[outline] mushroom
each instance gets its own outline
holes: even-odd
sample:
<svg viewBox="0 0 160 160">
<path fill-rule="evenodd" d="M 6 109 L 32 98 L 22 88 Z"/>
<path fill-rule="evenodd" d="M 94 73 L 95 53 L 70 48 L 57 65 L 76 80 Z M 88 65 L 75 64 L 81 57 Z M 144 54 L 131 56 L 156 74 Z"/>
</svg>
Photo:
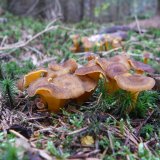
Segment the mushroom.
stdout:
<svg viewBox="0 0 160 160">
<path fill-rule="evenodd" d="M 122 55 L 117 55 L 113 57 L 108 60 L 110 63 L 123 63 L 121 64 L 125 65 L 125 67 L 129 70 L 130 69 L 130 65 L 128 61 L 128 57 L 129 59 L 128 55 L 124 54 L 120 54 Z"/>
<path fill-rule="evenodd" d="M 55 63 L 50 63 L 48 66 L 49 70 L 48 68 L 48 73 L 47 77 L 50 78 L 54 78 L 61 75 L 71 73 L 71 74 L 74 73 L 78 66 L 75 60 L 74 59 L 70 59 L 61 64 L 58 64 L 54 62 Z"/>
<path fill-rule="evenodd" d="M 106 83 L 106 87 L 109 93 L 112 93 L 119 89 L 119 88 L 115 80 L 116 75 L 117 76 L 128 72 L 128 69 L 121 63 L 110 63 L 112 64 L 108 65 L 106 70 L 105 71 L 106 75 L 108 79 L 108 82 Z"/>
<path fill-rule="evenodd" d="M 113 37 L 112 36 L 107 34 L 107 35 L 104 36 L 104 41 L 106 50 L 107 50 L 111 49 L 112 45 Z"/>
<path fill-rule="evenodd" d="M 149 53 L 145 53 L 143 54 L 144 60 L 144 64 L 147 64 L 148 63 L 148 59 L 152 58 L 151 57 L 151 54 Z"/>
<path fill-rule="evenodd" d="M 33 71 L 29 73 L 19 80 L 17 84 L 18 89 L 22 91 L 26 88 L 33 82 L 37 80 L 38 78 L 42 77 L 48 73 L 49 72 L 45 69 L 38 69 L 40 70 Z"/>
<path fill-rule="evenodd" d="M 104 72 L 99 65 L 97 65 L 95 60 L 92 60 L 88 61 L 88 65 L 87 63 L 86 65 L 82 67 L 77 69 L 75 72 L 76 75 L 81 76 L 86 76 L 86 75 L 91 78 L 98 82 L 100 75 L 103 75 L 105 78 L 105 74 Z"/>
<path fill-rule="evenodd" d="M 58 112 L 66 103 L 69 99 L 76 99 L 77 102 L 81 102 L 81 103 L 87 100 L 92 93 L 96 87 L 97 83 L 93 80 L 90 78 L 86 76 L 82 76 L 84 77 L 68 74 L 64 74 L 66 75 L 62 75 L 53 79 L 48 79 L 47 77 L 43 77 L 39 79 L 30 85 L 27 91 L 29 96 L 32 97 L 36 95 L 40 95 L 44 102 L 46 102 L 48 105 L 48 110 L 54 112 Z"/>
<path fill-rule="evenodd" d="M 82 44 L 84 48 L 85 53 L 86 52 L 91 51 L 94 46 L 93 42 L 89 41 L 88 37 L 82 37 L 81 42 L 82 40 Z"/>
<path fill-rule="evenodd" d="M 89 52 L 85 54 L 85 59 L 89 60 L 88 61 L 97 59 L 98 57 L 98 56 L 91 52 Z"/>
<path fill-rule="evenodd" d="M 74 50 L 72 51 L 76 52 L 80 51 L 80 36 L 78 35 L 71 35 L 70 38 L 71 38 L 73 42 L 73 46 L 71 50 Z"/>
<path fill-rule="evenodd" d="M 112 48 L 117 48 L 122 47 L 121 42 L 118 38 L 114 38 L 116 39 L 113 39 L 112 44 Z"/>
<path fill-rule="evenodd" d="M 97 58 L 96 60 L 96 64 L 98 64 L 102 69 L 103 70 L 105 71 L 106 70 L 108 65 L 109 65 L 109 62 L 104 58 Z"/>
<path fill-rule="evenodd" d="M 137 100 L 138 94 L 142 91 L 149 90 L 153 88 L 155 84 L 155 80 L 153 78 L 149 77 L 148 77 L 141 75 L 135 74 L 137 75 L 132 75 L 128 73 L 127 74 L 123 74 L 119 75 L 116 76 L 115 79 L 117 83 L 118 87 L 129 92 L 130 94 L 131 92 L 133 103 L 131 107 L 130 105 L 129 111 L 132 111 L 135 107 L 136 102 Z"/>
<path fill-rule="evenodd" d="M 136 70 L 137 75 L 138 74 L 143 74 L 144 72 L 153 73 L 154 73 L 154 69 L 150 66 L 151 65 L 145 64 L 144 63 L 131 59 L 129 60 L 128 61 L 133 69 Z"/>
<path fill-rule="evenodd" d="M 76 102 L 80 104 L 81 104 L 87 100 L 92 94 L 96 88 L 97 84 L 97 82 L 89 77 L 87 76 L 77 76 L 81 79 L 83 86 L 84 90 L 85 88 L 85 93 L 79 97 L 77 99 L 76 97 Z"/>
<path fill-rule="evenodd" d="M 61 109 L 60 108 L 64 106 L 69 99 L 74 99 L 79 97 L 84 94 L 86 90 L 85 89 L 81 80 L 78 76 L 69 74 L 65 74 L 52 79 L 51 78 L 49 79 L 46 77 L 41 78 L 34 82 L 30 85 L 27 91 L 29 96 L 32 97 L 36 95 L 40 95 L 43 100 L 47 102 L 49 111 L 57 112 Z"/>
</svg>

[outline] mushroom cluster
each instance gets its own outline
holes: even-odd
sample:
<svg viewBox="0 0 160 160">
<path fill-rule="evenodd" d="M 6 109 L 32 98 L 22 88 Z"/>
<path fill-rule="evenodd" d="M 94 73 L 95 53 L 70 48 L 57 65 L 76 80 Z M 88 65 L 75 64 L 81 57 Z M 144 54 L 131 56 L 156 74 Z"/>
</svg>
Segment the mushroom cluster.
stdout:
<svg viewBox="0 0 160 160">
<path fill-rule="evenodd" d="M 95 79 L 98 77 L 100 78 L 100 76 L 96 74 L 98 73 L 102 75 L 101 77 L 105 77 L 105 81 L 106 91 L 111 94 L 120 89 L 128 91 L 131 95 L 132 96 L 133 104 L 130 108 L 134 109 L 139 92 L 152 89 L 153 88 L 155 84 L 155 80 L 153 78 L 145 76 L 144 72 L 145 73 L 154 73 L 154 69 L 149 65 L 132 59 L 127 55 L 123 54 L 121 55 L 117 55 L 109 59 L 99 58 L 96 57 L 89 61 L 87 65 L 80 68 L 75 71 L 75 74 L 80 75 L 82 75 L 83 70 L 83 74 L 87 75 Z M 90 63 L 93 64 L 91 67 L 87 67 L 90 66 Z"/>
<path fill-rule="evenodd" d="M 26 75 L 18 81 L 18 88 L 21 90 L 27 89 L 27 92 L 30 98 L 36 95 L 39 95 L 43 101 L 47 104 L 48 108 L 48 110 L 53 112 L 57 112 L 71 99 L 73 99 L 78 102 L 82 102 L 87 99 L 92 91 L 96 88 L 97 84 L 97 82 L 89 77 L 84 75 L 85 76 L 79 76 L 74 73 L 78 66 L 75 60 L 73 59 L 69 59 L 69 60 L 61 64 L 53 63 L 49 64 L 47 69 L 40 69 L 31 72 Z"/>
<path fill-rule="evenodd" d="M 122 46 L 122 39 L 123 41 L 122 37 L 116 35 L 104 34 L 100 34 L 96 35 L 93 35 L 89 37 L 82 37 L 79 35 L 71 35 L 70 37 L 72 41 L 73 45 L 71 48 L 71 51 L 75 53 L 78 52 L 83 51 L 81 52 L 86 51 L 84 52 L 93 51 L 95 49 L 99 51 L 103 51 L 110 50 L 112 48 L 117 48 Z"/>
<path fill-rule="evenodd" d="M 145 76 L 143 73 L 148 72 L 153 73 L 154 71 L 149 65 L 141 62 L 136 61 L 132 59 L 128 56 L 124 54 L 120 55 L 117 55 L 108 59 L 97 57 L 92 55 L 88 57 L 88 61 L 86 65 L 79 67 L 74 59 L 70 59 L 63 63 L 59 64 L 54 62 L 49 64 L 47 68 L 38 69 L 38 70 L 30 72 L 18 81 L 18 88 L 21 90 L 27 89 L 27 92 L 30 98 L 38 94 L 48 107 L 48 110 L 54 112 L 58 112 L 69 100 L 73 100 L 79 103 L 82 103 L 88 99 L 92 94 L 96 88 L 97 85 L 100 78 L 103 78 L 105 81 L 106 91 L 111 94 L 120 89 L 128 91 L 132 96 L 134 104 L 133 104 L 132 108 L 134 108 L 139 92 L 146 90 L 149 90 L 153 88 L 155 84 L 155 80 L 153 78 Z"/>
</svg>

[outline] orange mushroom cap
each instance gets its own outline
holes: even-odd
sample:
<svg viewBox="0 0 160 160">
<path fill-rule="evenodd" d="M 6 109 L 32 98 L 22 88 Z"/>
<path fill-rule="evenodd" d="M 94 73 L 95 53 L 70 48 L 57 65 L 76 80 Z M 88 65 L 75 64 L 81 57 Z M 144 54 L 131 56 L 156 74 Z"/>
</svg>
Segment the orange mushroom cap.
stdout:
<svg viewBox="0 0 160 160">
<path fill-rule="evenodd" d="M 48 73 L 49 72 L 45 69 L 38 69 L 40 70 L 33 71 L 29 73 L 22 78 L 18 81 L 18 86 L 17 84 L 18 88 L 18 89 L 22 90 L 27 87 L 33 82 L 37 80 L 38 78 L 42 77 Z"/>
<path fill-rule="evenodd" d="M 110 63 L 112 64 L 108 65 L 107 69 L 105 71 L 106 74 L 109 78 L 114 79 L 115 76 L 123 74 L 128 72 L 128 69 L 121 63 Z"/>
<path fill-rule="evenodd" d="M 96 86 L 96 82 L 91 79 L 87 77 L 79 77 L 75 75 L 67 74 L 56 77 L 57 78 L 52 79 L 49 79 L 46 77 L 41 78 L 36 81 L 30 85 L 27 91 L 29 96 L 32 97 L 38 94 L 46 101 L 48 105 L 48 109 L 55 112 L 59 111 L 60 108 L 63 107 L 66 102 L 66 100 L 73 99 L 77 98 L 84 94 L 85 92 L 89 92 L 93 90 Z M 82 81 L 83 79 L 84 81 L 84 82 Z"/>
<path fill-rule="evenodd" d="M 88 61 L 97 59 L 99 57 L 93 53 L 89 52 L 87 53 L 86 53 L 85 57 Z"/>
<path fill-rule="evenodd" d="M 128 57 L 129 59 L 128 55 L 124 54 L 120 55 L 117 55 L 113 57 L 108 60 L 110 63 L 123 63 L 121 64 L 125 65 L 125 66 L 129 71 L 130 67 L 130 64 L 128 62 Z"/>
<path fill-rule="evenodd" d="M 105 73 L 101 68 L 101 67 L 96 64 L 95 60 L 92 60 L 88 62 L 88 64 L 83 67 L 79 68 L 75 71 L 75 74 L 79 76 L 83 76 L 86 75 L 92 78 L 97 81 L 99 80 L 99 77 L 101 73 L 105 78 Z"/>
<path fill-rule="evenodd" d="M 122 74 L 124 75 L 119 75 L 115 77 L 115 79 L 117 83 L 117 84 L 121 89 L 132 92 L 141 92 L 139 91 L 149 90 L 153 88 L 155 84 L 155 80 L 153 78 L 144 76 L 142 75 L 138 75 Z"/>
<path fill-rule="evenodd" d="M 142 73 L 144 72 L 153 73 L 154 73 L 154 70 L 150 65 L 142 63 L 143 62 L 136 61 L 132 59 L 131 59 L 129 60 L 128 60 L 132 68 Z"/>
<path fill-rule="evenodd" d="M 97 57 L 96 62 L 102 69 L 103 70 L 105 71 L 106 70 L 108 65 L 109 65 L 109 62 L 104 58 L 98 58 Z"/>
<path fill-rule="evenodd" d="M 74 59 L 70 59 L 64 62 L 65 63 L 58 64 L 54 62 L 55 63 L 50 63 L 48 66 L 49 70 L 48 68 L 48 74 L 47 78 L 48 77 L 54 78 L 61 75 L 70 73 L 74 73 L 78 66 L 75 60 Z"/>
<path fill-rule="evenodd" d="M 40 90 L 48 90 L 52 95 L 58 99 L 66 99 L 75 98 L 84 93 L 83 85 L 82 85 L 81 81 L 77 76 L 68 74 L 66 74 L 57 77 L 53 79 L 49 79 L 45 77 L 43 78 L 38 79 L 38 80 L 31 84 L 27 91 L 28 91 L 28 95 L 32 97 L 33 96 Z"/>
</svg>

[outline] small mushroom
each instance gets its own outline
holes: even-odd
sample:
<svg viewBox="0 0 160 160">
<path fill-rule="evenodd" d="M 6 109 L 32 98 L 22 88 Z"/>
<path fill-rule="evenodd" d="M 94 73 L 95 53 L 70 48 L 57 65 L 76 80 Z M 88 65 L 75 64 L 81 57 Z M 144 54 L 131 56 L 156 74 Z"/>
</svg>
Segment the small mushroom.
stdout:
<svg viewBox="0 0 160 160">
<path fill-rule="evenodd" d="M 152 73 L 156 72 L 154 70 L 150 65 L 146 64 L 144 64 L 144 63 L 131 59 L 129 60 L 128 61 L 133 69 L 136 70 L 137 75 L 138 74 L 143 74 L 145 72 Z"/>
<path fill-rule="evenodd" d="M 98 57 L 98 56 L 91 52 L 89 52 L 85 54 L 85 59 L 89 60 L 88 61 L 97 59 Z"/>
<path fill-rule="evenodd" d="M 98 81 L 100 77 L 100 75 L 103 75 L 105 78 L 105 74 L 101 67 L 98 65 L 97 65 L 95 60 L 92 60 L 88 61 L 88 65 L 87 63 L 86 65 L 82 67 L 77 69 L 75 72 L 76 75 L 81 76 L 87 76 L 93 79 L 98 82 Z"/>
<path fill-rule="evenodd" d="M 80 51 L 80 35 L 71 35 L 70 38 L 71 38 L 73 42 L 73 45 L 72 50 L 74 47 L 74 52 L 76 52 Z"/>
<path fill-rule="evenodd" d="M 35 81 L 39 78 L 42 77 L 48 73 L 49 72 L 45 69 L 38 69 L 40 70 L 33 71 L 29 73 L 19 80 L 17 85 L 18 89 L 23 91 L 24 89 L 28 87 L 31 83 Z"/>
<path fill-rule="evenodd" d="M 89 41 L 88 37 L 82 37 L 81 41 L 84 48 L 84 51 L 87 52 L 92 50 L 94 46 L 93 42 Z"/>
<path fill-rule="evenodd" d="M 147 64 L 149 59 L 151 58 L 151 54 L 149 53 L 145 53 L 143 54 L 144 60 L 144 64 Z"/>
<path fill-rule="evenodd" d="M 115 82 L 115 77 L 117 76 L 128 72 L 128 69 L 121 63 L 110 63 L 112 64 L 108 65 L 106 70 L 105 71 L 106 75 L 108 79 L 108 82 L 106 83 L 106 87 L 109 93 L 112 93 L 119 89 L 119 88 L 116 81 Z"/>
<path fill-rule="evenodd" d="M 122 47 L 121 41 L 118 39 L 113 39 L 112 44 L 112 48 L 117 48 Z"/>
<path fill-rule="evenodd" d="M 107 50 L 111 49 L 112 45 L 113 37 L 110 35 L 108 34 L 104 36 L 104 41 L 106 50 Z"/>
<path fill-rule="evenodd" d="M 133 102 L 132 106 L 130 106 L 129 111 L 129 112 L 135 108 L 135 105 L 137 100 L 138 94 L 142 91 L 149 90 L 153 88 L 155 84 L 155 80 L 153 78 L 149 77 L 148 77 L 141 75 L 135 74 L 137 75 L 132 75 L 128 73 L 126 74 L 117 75 L 115 78 L 116 81 L 118 86 L 123 90 L 125 90 L 131 93 Z"/>
</svg>

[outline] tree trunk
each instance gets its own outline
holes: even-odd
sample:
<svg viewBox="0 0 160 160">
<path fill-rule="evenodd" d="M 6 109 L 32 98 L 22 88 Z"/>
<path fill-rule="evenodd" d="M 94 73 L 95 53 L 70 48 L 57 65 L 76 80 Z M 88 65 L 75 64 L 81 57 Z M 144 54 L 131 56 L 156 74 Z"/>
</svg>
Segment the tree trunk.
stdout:
<svg viewBox="0 0 160 160">
<path fill-rule="evenodd" d="M 157 0 L 157 15 L 159 15 L 160 17 L 160 0 Z"/>
<path fill-rule="evenodd" d="M 7 0 L 7 9 L 11 12 L 18 15 L 23 16 L 37 16 L 41 15 L 44 18 L 51 20 L 56 18 L 57 17 L 62 16 L 61 11 L 61 6 L 59 2 L 59 0 Z"/>
</svg>

